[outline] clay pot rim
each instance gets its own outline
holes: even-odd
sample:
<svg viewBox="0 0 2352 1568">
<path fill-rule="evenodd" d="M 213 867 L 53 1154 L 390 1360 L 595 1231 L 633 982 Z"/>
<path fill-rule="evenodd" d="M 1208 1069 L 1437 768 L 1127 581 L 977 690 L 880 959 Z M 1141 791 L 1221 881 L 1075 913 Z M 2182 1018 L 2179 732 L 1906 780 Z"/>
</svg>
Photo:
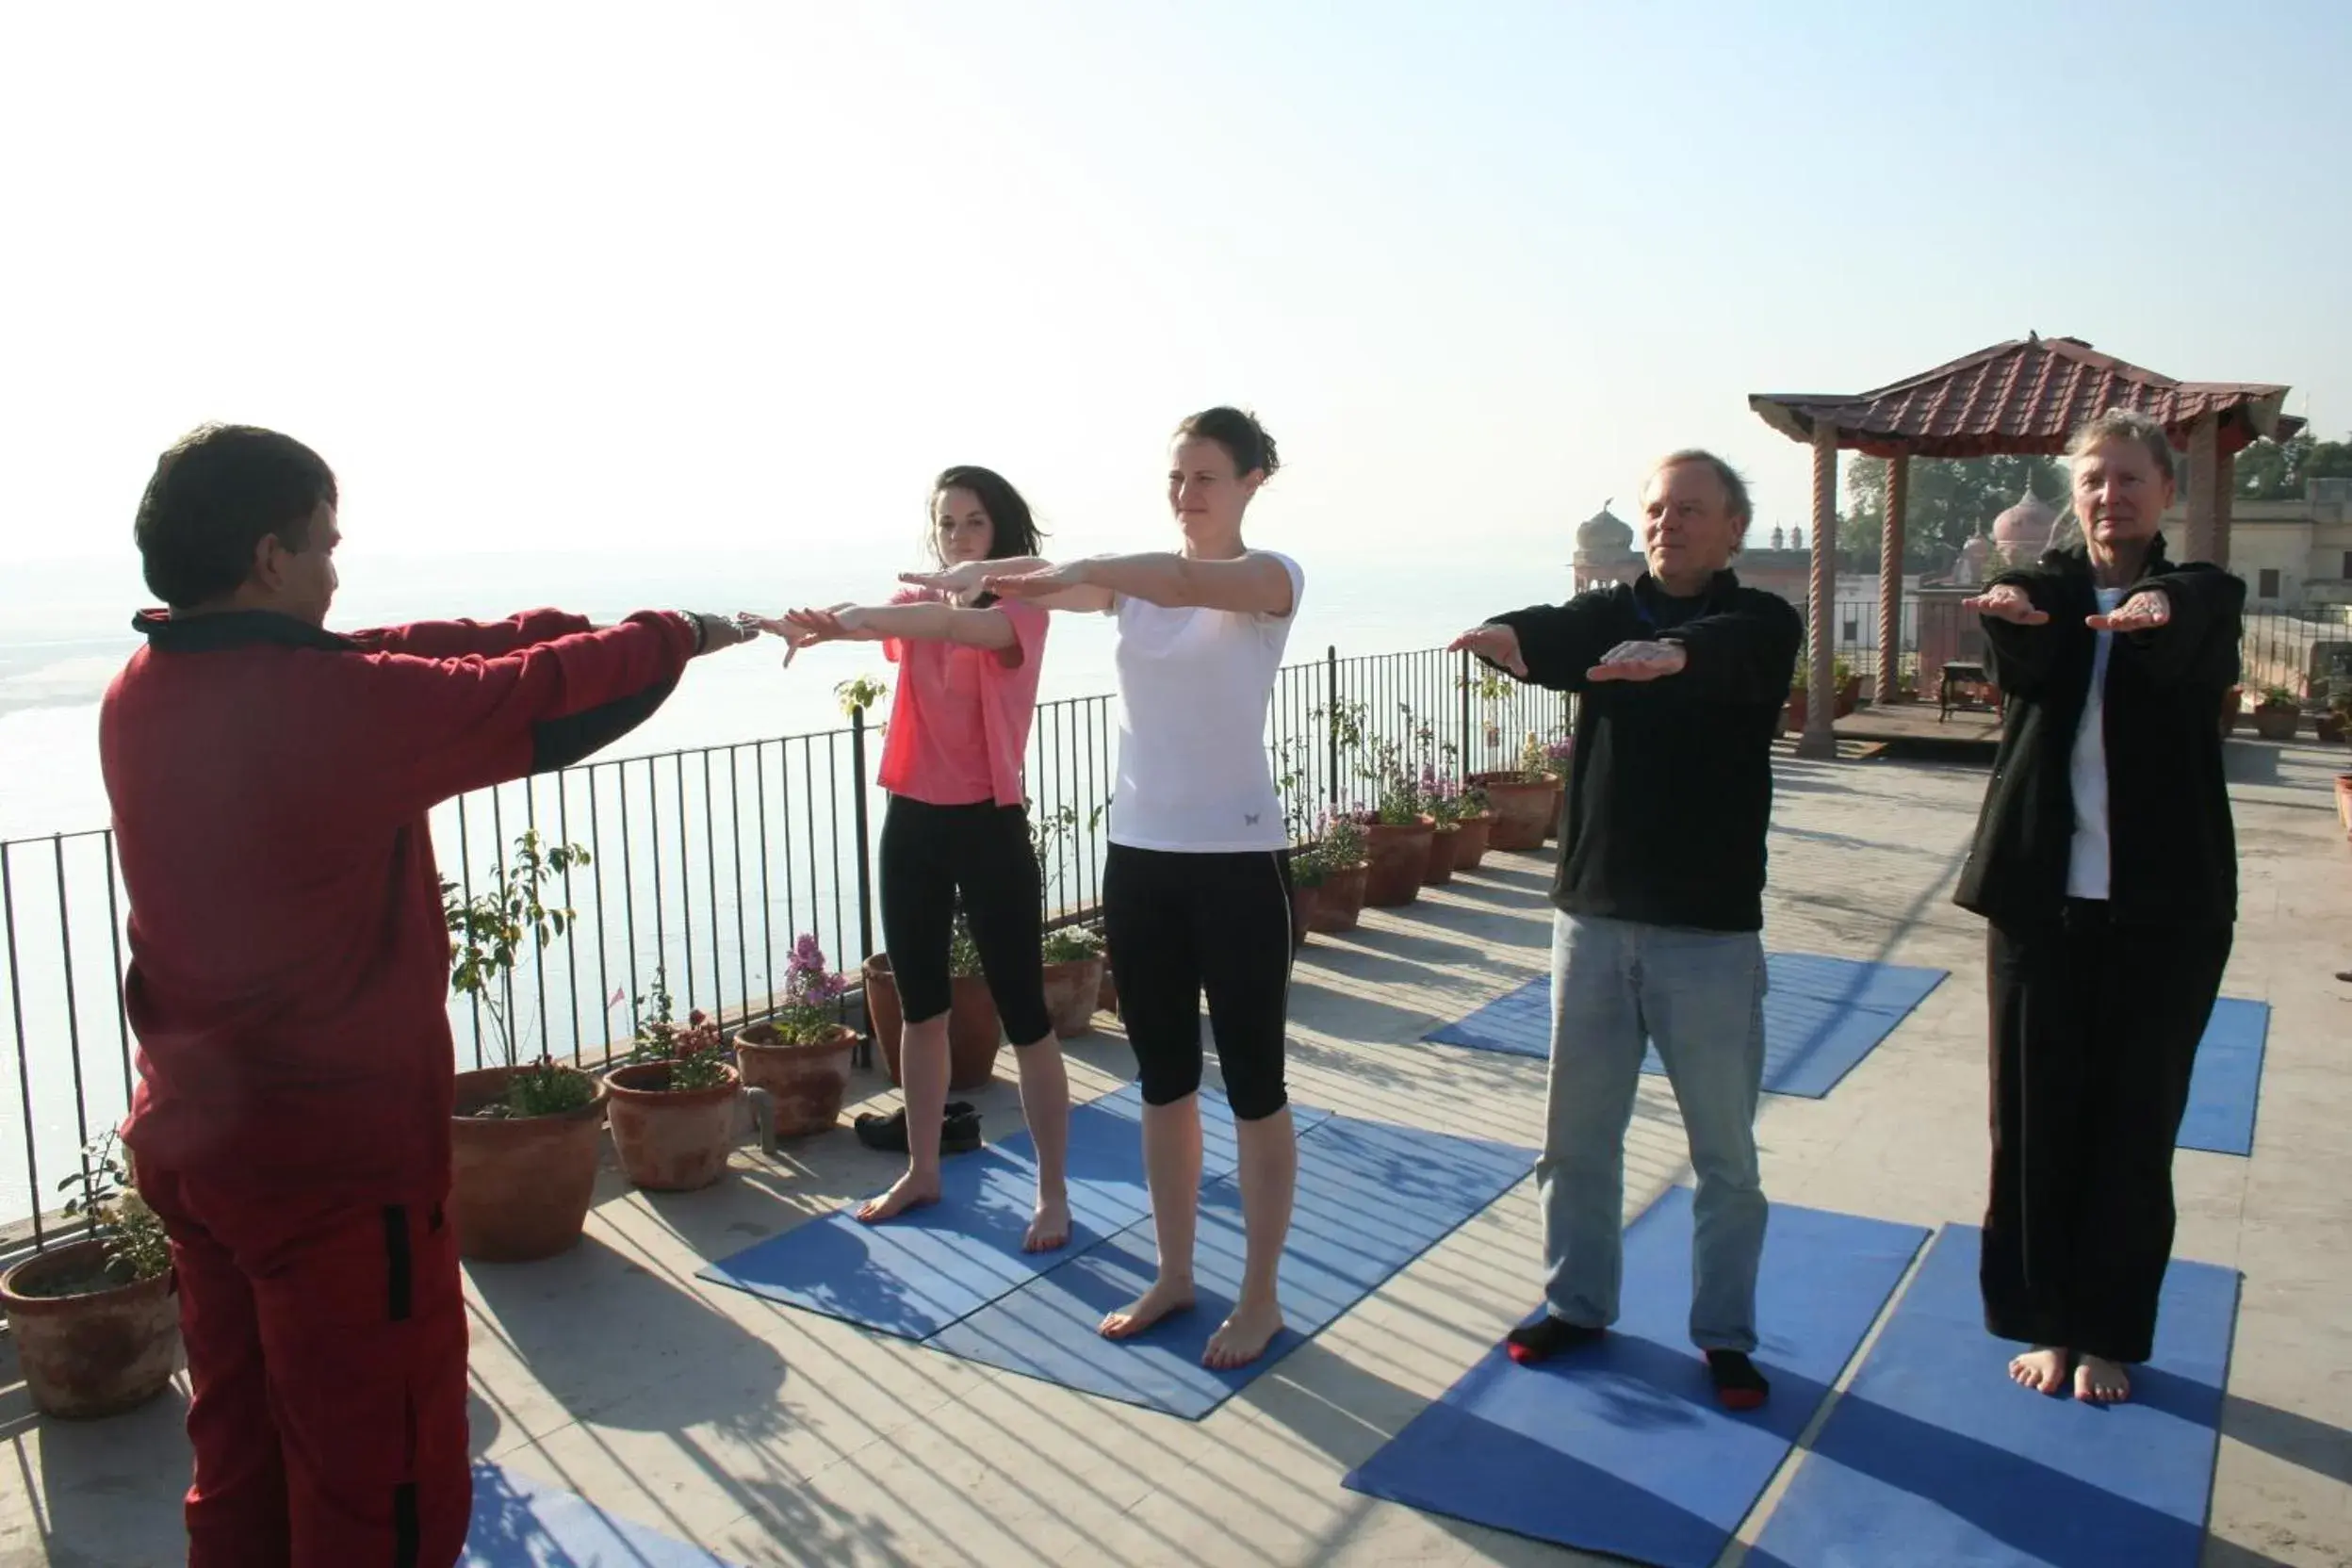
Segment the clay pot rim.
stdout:
<svg viewBox="0 0 2352 1568">
<path fill-rule="evenodd" d="M 132 1299 L 170 1295 L 173 1285 L 173 1271 L 169 1267 L 155 1275 L 102 1289 L 57 1296 L 21 1294 L 15 1287 L 19 1279 L 52 1269 L 63 1271 L 92 1259 L 103 1260 L 104 1243 L 99 1238 L 87 1237 L 36 1253 L 0 1273 L 0 1301 L 10 1316 L 57 1315 L 92 1303 L 128 1304 Z"/>
<path fill-rule="evenodd" d="M 1101 964 L 1105 962 L 1107 956 L 1104 952 L 1097 952 L 1080 958 L 1045 961 L 1043 966 L 1046 972 L 1050 974 L 1059 972 L 1070 972 L 1090 964 Z"/>
<path fill-rule="evenodd" d="M 774 1030 L 774 1024 L 763 1021 L 747 1025 L 736 1032 L 731 1042 L 738 1052 L 747 1051 L 781 1057 L 825 1055 L 855 1047 L 859 1037 L 858 1031 L 844 1023 L 835 1025 L 833 1034 L 825 1039 L 813 1042 L 786 1042 L 779 1040 L 758 1040 L 748 1037 L 756 1030 Z"/>
<path fill-rule="evenodd" d="M 1384 832 L 1393 835 L 1410 834 L 1434 830 L 1436 825 L 1434 818 L 1423 813 L 1411 824 L 1372 823 L 1364 825 L 1367 837 L 1373 834 Z"/>
<path fill-rule="evenodd" d="M 456 1074 L 458 1091 L 452 1112 L 452 1123 L 477 1128 L 493 1127 L 530 1127 L 568 1120 L 584 1120 L 603 1115 L 611 1095 L 603 1077 L 577 1067 L 564 1068 L 590 1081 L 596 1093 L 586 1104 L 570 1110 L 526 1118 L 518 1117 L 485 1119 L 467 1114 L 468 1100 L 465 1088 L 468 1078 L 480 1081 L 495 1078 L 501 1087 L 507 1079 L 524 1069 L 500 1067 L 470 1070 Z M 488 1103 L 498 1096 L 492 1095 L 469 1102 L 473 1109 Z"/>
<path fill-rule="evenodd" d="M 613 1097 L 633 1102 L 677 1104 L 712 1102 L 732 1096 L 741 1089 L 740 1074 L 735 1067 L 723 1065 L 726 1080 L 718 1085 L 684 1089 L 642 1087 L 623 1081 L 624 1075 L 665 1070 L 671 1063 L 637 1063 L 621 1065 L 601 1075 L 600 1083 Z"/>
</svg>

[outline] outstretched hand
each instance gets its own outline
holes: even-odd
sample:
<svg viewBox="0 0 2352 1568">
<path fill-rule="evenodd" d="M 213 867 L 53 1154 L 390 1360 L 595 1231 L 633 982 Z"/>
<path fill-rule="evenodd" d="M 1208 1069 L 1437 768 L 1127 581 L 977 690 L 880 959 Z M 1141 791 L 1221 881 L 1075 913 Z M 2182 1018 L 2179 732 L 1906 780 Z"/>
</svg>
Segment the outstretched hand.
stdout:
<svg viewBox="0 0 2352 1568">
<path fill-rule="evenodd" d="M 783 662 L 788 667 L 800 650 L 822 642 L 843 640 L 871 640 L 879 635 L 861 625 L 855 607 L 843 602 L 826 610 L 800 609 L 790 611 L 782 617 L 765 617 L 746 612 L 737 616 L 740 624 L 780 637 L 788 646 Z"/>
<path fill-rule="evenodd" d="M 1980 595 L 1962 601 L 1962 608 L 1974 611 L 1984 617 L 2023 626 L 2038 626 L 2048 623 L 2049 613 L 2034 607 L 2023 587 L 2012 583 L 1995 585 Z"/>
<path fill-rule="evenodd" d="M 980 585 L 1002 597 L 1024 599 L 1039 597 L 1086 585 L 1085 562 L 1075 562 L 1021 573 L 987 575 Z"/>
<path fill-rule="evenodd" d="M 904 584 L 956 596 L 970 595 L 979 589 L 991 567 L 997 565 L 994 562 L 983 560 L 965 562 L 935 571 L 901 573 L 898 580 Z"/>
<path fill-rule="evenodd" d="M 1500 666 L 1521 679 L 1527 679 L 1528 673 L 1521 651 L 1517 630 L 1507 625 L 1486 623 L 1462 634 L 1447 645 L 1447 652 L 1466 651 Z"/>
<path fill-rule="evenodd" d="M 2170 617 L 2169 597 L 2163 589 L 2148 588 L 2136 592 L 2111 612 L 2094 614 L 2086 618 L 2086 626 L 2095 630 L 2126 633 L 2152 630 L 2168 624 Z"/>
<path fill-rule="evenodd" d="M 1587 673 L 1588 681 L 1645 681 L 1677 674 L 1687 666 L 1687 652 L 1679 643 L 1659 641 L 1629 641 L 1610 648 Z"/>
</svg>

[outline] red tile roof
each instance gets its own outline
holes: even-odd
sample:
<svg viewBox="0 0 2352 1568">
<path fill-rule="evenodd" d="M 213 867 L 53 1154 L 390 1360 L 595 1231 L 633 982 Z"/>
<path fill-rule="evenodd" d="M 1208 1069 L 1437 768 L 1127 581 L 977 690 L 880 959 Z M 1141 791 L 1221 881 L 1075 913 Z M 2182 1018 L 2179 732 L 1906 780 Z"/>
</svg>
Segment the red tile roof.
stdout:
<svg viewBox="0 0 2352 1568">
<path fill-rule="evenodd" d="M 2002 343 L 1876 390 L 1852 395 L 1752 394 L 1749 403 L 1769 424 L 1798 441 L 1810 442 L 1819 422 L 1835 424 L 1840 448 L 1884 458 L 1903 452 L 1935 458 L 2061 452 L 2076 426 L 2110 407 L 2132 408 L 2155 417 L 2184 449 L 2192 423 L 2207 414 L 2219 414 L 2223 451 L 2235 451 L 2262 435 L 2283 437 L 2301 428 L 2302 420 L 2282 415 L 2287 386 L 2263 384 L 2182 383 L 2096 351 L 2079 338 L 2026 339 Z"/>
</svg>

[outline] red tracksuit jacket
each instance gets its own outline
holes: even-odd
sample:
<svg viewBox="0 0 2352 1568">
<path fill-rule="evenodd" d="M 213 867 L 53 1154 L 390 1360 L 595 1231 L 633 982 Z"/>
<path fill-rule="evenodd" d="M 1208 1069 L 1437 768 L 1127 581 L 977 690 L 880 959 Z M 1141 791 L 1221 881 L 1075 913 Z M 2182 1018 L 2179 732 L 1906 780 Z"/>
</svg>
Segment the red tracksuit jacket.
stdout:
<svg viewBox="0 0 2352 1568">
<path fill-rule="evenodd" d="M 543 610 L 497 624 L 429 623 L 343 637 L 272 612 L 138 618 L 149 640 L 110 686 L 102 709 L 99 743 L 129 904 L 126 997 L 140 1074 L 124 1136 L 143 1168 L 193 1174 L 265 1198 L 293 1183 L 386 1201 L 440 1201 L 449 1181 L 454 1054 L 447 1010 L 450 946 L 426 812 L 452 794 L 575 762 L 641 722 L 667 696 L 697 645 L 697 628 L 685 616 L 648 612 L 600 631 L 581 618 Z"/>
</svg>

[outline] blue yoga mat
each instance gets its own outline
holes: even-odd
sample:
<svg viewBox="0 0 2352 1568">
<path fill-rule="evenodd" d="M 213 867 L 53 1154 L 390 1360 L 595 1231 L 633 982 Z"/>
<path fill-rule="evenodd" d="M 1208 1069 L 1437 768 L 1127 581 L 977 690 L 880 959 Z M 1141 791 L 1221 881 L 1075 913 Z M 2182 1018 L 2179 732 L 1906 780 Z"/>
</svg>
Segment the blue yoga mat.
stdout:
<svg viewBox="0 0 2352 1568">
<path fill-rule="evenodd" d="M 1821 1099 L 1947 976 L 1946 971 L 1805 955 L 1769 955 L 1770 988 L 1765 1001 L 1766 1055 L 1763 1087 L 1770 1092 Z M 1543 975 L 1458 1021 L 1429 1033 L 1428 1040 L 1543 1058 L 1548 1055 L 1551 1015 L 1550 977 Z M 1662 1075 L 1663 1067 L 1654 1049 L 1645 1054 L 1643 1071 Z"/>
<path fill-rule="evenodd" d="M 1155 1275 L 1155 1247 L 1149 1220 L 1016 1290 L 930 1339 L 932 1347 L 983 1364 L 1184 1417 L 1199 1419 L 1529 1173 L 1535 1152 L 1511 1145 L 1334 1117 L 1300 1137 L 1298 1193 L 1280 1280 L 1285 1328 L 1264 1355 L 1245 1367 L 1214 1373 L 1199 1364 L 1208 1339 L 1232 1308 L 1244 1266 L 1244 1235 L 1237 1183 L 1232 1174 L 1204 1184 L 1195 1262 L 1197 1305 L 1131 1340 L 1111 1343 L 1095 1332 L 1102 1316 L 1139 1296 Z"/>
<path fill-rule="evenodd" d="M 2133 1400 L 2104 1409 L 2027 1392 L 2008 1380 L 2004 1364 L 2018 1348 L 1984 1332 L 1977 1279 L 1980 1234 L 1973 1227 L 1946 1227 L 1769 1520 L 1751 1563 L 1780 1568 L 1912 1562 L 1964 1568 L 2195 1568 L 2202 1549 L 2239 1283 L 2234 1270 L 2175 1260 L 2166 1273 L 2153 1361 L 2133 1371 Z"/>
<path fill-rule="evenodd" d="M 541 1484 L 498 1465 L 477 1462 L 473 1467 L 474 1498 L 468 1534 L 458 1568 L 735 1568 L 725 1560 L 612 1515 L 576 1494 Z"/>
<path fill-rule="evenodd" d="M 1829 1392 L 1926 1237 L 1922 1228 L 1774 1204 L 1758 1282 L 1759 1364 L 1773 1384 L 1764 1409 L 1736 1415 L 1715 1404 L 1703 1361 L 1686 1339 L 1690 1298 L 1691 1193 L 1673 1188 L 1625 1232 L 1621 1321 L 1601 1344 L 1530 1368 L 1511 1363 L 1500 1345 L 1345 1481 L 1350 1489 L 1536 1539 L 1673 1568 L 1707 1568 L 1716 1560 Z"/>
<path fill-rule="evenodd" d="M 1072 1111 L 1069 1169 L 1073 1235 L 1064 1250 L 1032 1254 L 1021 1250 L 1036 1197 L 1033 1145 L 1025 1133 L 982 1151 L 943 1161 L 941 1202 L 876 1227 L 860 1224 L 849 1207 L 804 1223 L 700 1270 L 701 1277 L 901 1337 L 922 1340 L 1149 1215 L 1140 1145 L 1140 1090 L 1134 1084 Z M 1230 1107 L 1219 1094 L 1202 1091 L 1204 1174 L 1230 1172 L 1237 1159 Z M 1330 1113 L 1298 1106 L 1293 1113 L 1304 1128 Z"/>
<path fill-rule="evenodd" d="M 2224 997 L 2217 1002 L 2197 1051 L 2186 1115 L 2176 1141 L 2178 1147 L 2230 1154 L 2251 1155 L 2269 1016 L 2266 1004 Z"/>
</svg>

